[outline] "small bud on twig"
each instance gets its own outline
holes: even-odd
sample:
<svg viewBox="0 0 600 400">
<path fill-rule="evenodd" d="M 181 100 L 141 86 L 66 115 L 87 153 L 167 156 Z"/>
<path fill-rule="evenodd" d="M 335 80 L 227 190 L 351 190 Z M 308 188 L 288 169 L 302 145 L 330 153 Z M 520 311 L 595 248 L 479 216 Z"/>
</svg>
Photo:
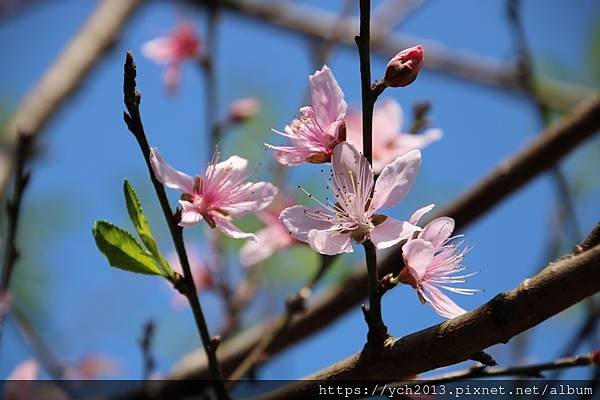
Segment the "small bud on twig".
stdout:
<svg viewBox="0 0 600 400">
<path fill-rule="evenodd" d="M 408 85 L 416 79 L 422 63 L 424 55 L 423 50 L 423 46 L 419 45 L 404 50 L 400 52 L 388 62 L 384 80 L 384 84 L 391 87 L 403 87 Z"/>
</svg>

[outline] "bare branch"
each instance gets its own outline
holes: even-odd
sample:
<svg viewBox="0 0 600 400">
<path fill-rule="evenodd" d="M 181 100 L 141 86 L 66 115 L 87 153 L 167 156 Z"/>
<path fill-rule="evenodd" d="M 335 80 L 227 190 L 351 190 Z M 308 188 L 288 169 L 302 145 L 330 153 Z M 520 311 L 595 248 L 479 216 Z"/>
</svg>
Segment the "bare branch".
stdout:
<svg viewBox="0 0 600 400">
<path fill-rule="evenodd" d="M 81 30 L 71 41 L 45 73 L 33 90 L 26 96 L 8 123 L 7 131 L 9 140 L 14 141 L 18 132 L 34 136 L 38 135 L 52 117 L 70 96 L 81 84 L 89 74 L 92 68 L 107 52 L 116 41 L 120 32 L 133 12 L 142 2 L 141 0 L 105 0 L 98 3 L 97 8 Z M 0 167 L 0 194 L 3 193 L 12 165 L 12 160 L 2 160 Z"/>
</svg>

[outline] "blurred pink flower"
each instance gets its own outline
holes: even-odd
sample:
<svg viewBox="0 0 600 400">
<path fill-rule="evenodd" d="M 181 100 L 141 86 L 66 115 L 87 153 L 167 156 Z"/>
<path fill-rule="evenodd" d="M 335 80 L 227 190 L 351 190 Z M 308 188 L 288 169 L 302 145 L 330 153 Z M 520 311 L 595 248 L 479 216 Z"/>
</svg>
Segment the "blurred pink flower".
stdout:
<svg viewBox="0 0 600 400">
<path fill-rule="evenodd" d="M 452 318 L 467 312 L 454 303 L 440 288 L 453 292 L 465 295 L 472 295 L 479 291 L 474 289 L 458 288 L 449 285 L 466 282 L 466 278 L 478 272 L 459 276 L 453 275 L 466 269 L 462 264 L 465 253 L 464 249 L 460 250 L 460 245 L 451 243 L 451 235 L 454 229 L 454 219 L 447 217 L 439 217 L 427 224 L 415 239 L 408 240 L 402 247 L 405 266 L 396 280 L 402 283 L 408 284 L 415 288 L 422 303 L 428 302 L 438 314 L 446 318 Z M 430 205 L 415 212 L 410 222 L 416 223 L 419 218 L 434 206 Z"/>
<path fill-rule="evenodd" d="M 408 85 L 414 81 L 417 77 L 423 61 L 424 55 L 424 51 L 423 46 L 419 45 L 404 50 L 398 53 L 388 62 L 384 78 L 384 82 L 387 86 L 394 87 L 403 87 Z"/>
<path fill-rule="evenodd" d="M 397 157 L 403 155 L 412 150 L 417 149 L 422 149 L 431 143 L 438 140 L 442 137 L 442 132 L 438 129 L 428 129 L 420 134 L 401 133 L 403 122 L 403 112 L 398 102 L 392 99 L 386 99 L 379 106 L 375 108 L 373 115 L 373 141 L 372 145 L 373 167 L 375 173 L 381 172 L 383 168 Z M 347 141 L 355 145 L 356 149 L 362 149 L 363 144 L 362 139 L 362 114 L 360 111 L 350 112 L 346 120 L 347 126 Z"/>
<path fill-rule="evenodd" d="M 419 150 L 413 150 L 386 166 L 375 184 L 374 175 L 367 160 L 350 143 L 342 143 L 335 147 L 332 158 L 332 172 L 329 185 L 335 197 L 335 203 L 321 204 L 321 208 L 307 208 L 299 205 L 287 208 L 281 214 L 280 218 L 295 239 L 306 242 L 316 251 L 322 254 L 333 255 L 345 252 L 352 252 L 351 238 L 360 244 L 369 239 L 380 249 L 385 249 L 411 236 L 420 228 L 405 221 L 401 221 L 376 213 L 381 208 L 392 207 L 401 201 L 411 188 L 419 171 L 421 156 Z"/>
<path fill-rule="evenodd" d="M 11 297 L 9 292 L 0 290 L 0 322 L 4 318 L 9 311 L 11 306 Z"/>
<path fill-rule="evenodd" d="M 32 381 L 39 379 L 39 370 L 40 370 L 38 362 L 33 358 L 24 361 L 16 366 L 10 374 L 6 378 L 6 382 L 3 388 L 3 394 L 5 399 L 10 400 L 29 400 L 33 398 L 34 388 Z"/>
<path fill-rule="evenodd" d="M 31 359 L 26 360 L 16 366 L 6 379 L 7 380 L 37 380 L 39 376 L 39 363 L 35 359 L 31 358 Z"/>
<path fill-rule="evenodd" d="M 255 234 L 243 232 L 232 223 L 232 218 L 261 210 L 268 206 L 277 194 L 278 189 L 269 182 L 259 182 L 255 183 L 247 182 L 249 176 L 247 172 L 248 160 L 234 155 L 222 162 L 218 162 L 218 153 L 214 154 L 213 159 L 201 176 L 192 177 L 176 170 L 164 161 L 156 148 L 152 148 L 150 156 L 152 166 L 158 180 L 168 187 L 184 192 L 179 202 L 182 208 L 181 218 L 179 224 L 183 227 L 191 227 L 204 219 L 211 228 L 217 228 L 226 235 L 235 238 L 256 240 Z"/>
<path fill-rule="evenodd" d="M 237 123 L 252 117 L 259 113 L 261 109 L 261 105 L 260 101 L 255 98 L 244 98 L 233 101 L 230 105 L 228 112 L 228 117 L 231 122 Z"/>
<path fill-rule="evenodd" d="M 278 251 L 289 247 L 298 242 L 290 235 L 288 230 L 279 219 L 279 215 L 284 208 L 292 204 L 290 200 L 285 199 L 279 202 L 275 201 L 266 209 L 256 214 L 257 216 L 266 227 L 256 232 L 257 241 L 253 242 L 246 242 L 240 251 L 240 261 L 245 266 L 255 265 L 265 260 Z"/>
<path fill-rule="evenodd" d="M 346 131 L 344 119 L 346 115 L 347 107 L 343 92 L 331 71 L 326 65 L 322 69 L 309 77 L 312 105 L 300 108 L 300 115 L 284 128 L 285 132 L 273 131 L 291 140 L 291 146 L 276 146 L 265 144 L 269 149 L 275 150 L 274 156 L 281 164 L 290 165 L 297 165 L 305 162 L 322 163 L 330 161 L 333 149 L 337 144 L 345 141 Z"/>
<path fill-rule="evenodd" d="M 187 60 L 196 58 L 200 56 L 201 41 L 192 24 L 188 22 L 181 22 L 168 36 L 156 38 L 145 43 L 142 48 L 142 54 L 146 57 L 155 62 L 162 65 L 166 65 L 166 69 L 164 75 L 164 82 L 169 92 L 174 92 L 176 89 L 180 80 L 182 63 Z"/>
<path fill-rule="evenodd" d="M 92 380 L 104 376 L 113 376 L 119 373 L 120 367 L 119 363 L 115 360 L 99 354 L 91 354 L 83 357 L 66 369 L 65 373 L 66 379 L 85 380 Z"/>
<path fill-rule="evenodd" d="M 210 264 L 204 261 L 196 247 L 188 245 L 186 245 L 186 248 L 191 271 L 192 275 L 197 291 L 201 292 L 213 287 L 214 283 L 213 269 Z M 170 282 L 166 282 L 171 293 L 171 303 L 174 309 L 181 310 L 188 304 L 186 297 L 176 290 Z M 169 264 L 174 271 L 182 275 L 183 273 L 179 259 L 176 253 L 172 253 L 167 259 Z"/>
</svg>

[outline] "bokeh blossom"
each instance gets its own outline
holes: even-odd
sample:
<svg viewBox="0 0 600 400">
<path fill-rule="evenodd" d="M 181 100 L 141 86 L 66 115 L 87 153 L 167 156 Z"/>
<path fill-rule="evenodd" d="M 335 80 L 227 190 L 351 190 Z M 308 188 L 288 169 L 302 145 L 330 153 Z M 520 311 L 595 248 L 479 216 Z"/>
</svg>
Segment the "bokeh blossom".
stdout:
<svg viewBox="0 0 600 400">
<path fill-rule="evenodd" d="M 432 128 L 418 134 L 402 133 L 403 117 L 403 112 L 398 102 L 392 99 L 386 99 L 380 105 L 375 108 L 373 115 L 373 141 L 372 145 L 373 167 L 375 173 L 380 173 L 386 165 L 393 161 L 397 157 L 403 155 L 411 150 L 418 149 L 422 149 L 431 143 L 440 139 L 443 136 L 441 130 Z M 362 139 L 362 113 L 359 111 L 349 113 L 346 120 L 347 126 L 347 141 L 353 144 L 358 149 L 362 149 L 363 144 Z"/>
<path fill-rule="evenodd" d="M 462 265 L 465 254 L 465 250 L 461 248 L 460 244 L 453 243 L 451 236 L 455 224 L 453 219 L 448 217 L 441 217 L 435 219 L 426 225 L 416 238 L 407 241 L 402 247 L 405 266 L 395 281 L 411 285 L 416 291 L 422 303 L 428 302 L 438 314 L 446 318 L 452 318 L 466 312 L 444 293 L 439 289 L 443 289 L 465 295 L 472 295 L 479 291 L 475 289 L 459 288 L 450 286 L 459 283 L 465 283 L 467 278 L 477 273 L 455 275 L 467 268 Z M 433 207 L 433 205 L 417 210 L 410 221 L 416 224 L 419 218 Z"/>
<path fill-rule="evenodd" d="M 335 146 L 339 143 L 345 141 L 346 135 L 345 119 L 348 105 L 344 99 L 344 94 L 333 74 L 326 65 L 322 69 L 309 77 L 312 104 L 301 108 L 298 117 L 285 127 L 284 132 L 273 130 L 279 134 L 290 139 L 291 143 L 289 146 L 277 146 L 266 144 L 267 148 L 274 150 L 274 155 L 279 162 L 285 165 L 297 165 L 305 162 L 318 163 L 329 162 Z"/>
<path fill-rule="evenodd" d="M 278 192 L 277 188 L 268 182 L 259 182 L 255 183 L 247 182 L 249 175 L 247 171 L 248 161 L 238 156 L 232 156 L 223 162 L 218 162 L 218 153 L 216 152 L 211 162 L 202 174 L 193 178 L 185 173 L 176 170 L 164 161 L 156 148 L 152 148 L 150 156 L 152 168 L 158 180 L 168 187 L 178 190 L 183 193 L 179 202 L 182 208 L 179 225 L 183 227 L 191 227 L 203 220 L 212 228 L 216 228 L 226 235 L 238 239 L 256 239 L 255 234 L 243 232 L 233 224 L 233 218 L 252 212 L 262 210 L 270 204 Z"/>
<path fill-rule="evenodd" d="M 254 116 L 260 112 L 262 106 L 260 101 L 255 98 L 244 98 L 235 100 L 231 103 L 228 109 L 228 120 L 233 123 L 241 122 L 245 120 Z"/>
<path fill-rule="evenodd" d="M 332 158 L 332 173 L 328 184 L 335 197 L 335 202 L 321 203 L 321 208 L 308 208 L 299 205 L 287 208 L 281 214 L 280 218 L 295 239 L 306 242 L 316 251 L 322 254 L 332 255 L 353 251 L 351 241 L 362 243 L 369 238 L 379 249 L 385 249 L 411 236 L 420 228 L 406 221 L 402 221 L 377 213 L 378 209 L 392 207 L 401 201 L 411 188 L 419 171 L 421 156 L 419 150 L 413 150 L 385 167 L 376 183 L 374 183 L 374 174 L 367 160 L 350 143 L 342 143 L 335 147 Z"/>
<path fill-rule="evenodd" d="M 166 67 L 163 79 L 168 91 L 172 93 L 177 89 L 181 76 L 181 71 L 182 65 L 185 61 L 198 58 L 201 50 L 201 41 L 193 25 L 188 22 L 181 22 L 168 36 L 156 38 L 145 43 L 142 47 L 142 54 L 151 60 Z"/>
<path fill-rule="evenodd" d="M 268 207 L 264 210 L 256 213 L 257 217 L 266 227 L 256 232 L 257 241 L 253 242 L 248 240 L 240 250 L 240 261 L 245 266 L 250 266 L 255 265 L 265 260 L 271 256 L 276 252 L 287 248 L 299 242 L 290 235 L 287 228 L 283 224 L 279 218 L 280 213 L 284 208 L 293 204 L 290 199 L 287 199 L 280 195 L 279 200 L 277 199 Z"/>
</svg>

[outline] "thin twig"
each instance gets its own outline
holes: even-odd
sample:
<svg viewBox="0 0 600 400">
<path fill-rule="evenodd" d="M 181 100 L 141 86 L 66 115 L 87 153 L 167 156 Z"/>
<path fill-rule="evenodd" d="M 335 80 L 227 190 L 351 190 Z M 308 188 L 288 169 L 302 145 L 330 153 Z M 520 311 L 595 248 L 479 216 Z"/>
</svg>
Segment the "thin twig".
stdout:
<svg viewBox="0 0 600 400">
<path fill-rule="evenodd" d="M 152 354 L 152 345 L 154 337 L 155 329 L 155 324 L 153 320 L 148 320 L 143 326 L 143 330 L 142 335 L 139 341 L 140 348 L 142 352 L 143 364 L 143 371 L 142 376 L 144 380 L 149 379 L 152 375 L 156 365 L 155 360 Z"/>
<path fill-rule="evenodd" d="M 361 85 L 362 113 L 362 122 L 363 130 L 362 134 L 363 144 L 363 154 L 370 164 L 372 164 L 372 133 L 373 111 L 375 100 L 372 95 L 371 88 L 370 53 L 370 0 L 360 0 L 360 22 L 359 35 L 354 38 L 359 52 Z"/>
<path fill-rule="evenodd" d="M 15 160 L 16 166 L 14 180 L 14 188 L 12 198 L 6 202 L 7 223 L 2 264 L 2 270 L 0 280 L 0 294 L 7 297 L 13 271 L 19 255 L 19 253 L 16 242 L 20 219 L 20 212 L 22 203 L 23 195 L 31 176 L 31 172 L 26 170 L 25 166 L 31 153 L 32 137 L 28 135 L 19 135 L 17 141 L 15 151 Z M 1 339 L 5 317 L 3 313 L 0 317 L 0 341 Z"/>
<path fill-rule="evenodd" d="M 229 397 L 226 390 L 216 355 L 217 340 L 211 338 L 199 300 L 184 243 L 182 228 L 178 225 L 177 218 L 172 212 L 164 187 L 155 176 L 150 160 L 150 147 L 143 126 L 139 109 L 142 94 L 136 90 L 136 68 L 131 51 L 127 53 L 124 69 L 124 102 L 128 111 L 124 113 L 124 119 L 129 129 L 136 139 L 145 160 L 148 171 L 172 238 L 183 271 L 185 287 L 183 291 L 190 303 L 199 334 L 207 356 L 214 385 L 215 393 L 220 400 L 228 399 Z"/>
<path fill-rule="evenodd" d="M 376 248 L 370 239 L 363 243 L 365 254 L 368 278 L 369 306 L 368 310 L 363 304 L 362 310 L 369 328 L 368 337 L 368 344 L 373 345 L 381 345 L 388 337 L 387 328 L 383 320 L 382 314 L 381 303 L 382 293 L 379 289 L 379 281 L 377 269 L 377 265 Z"/>
<path fill-rule="evenodd" d="M 310 296 L 314 287 L 328 270 L 335 258 L 331 256 L 322 255 L 320 264 L 318 269 L 305 285 L 295 294 L 287 299 L 286 304 L 286 309 L 284 313 L 273 326 L 270 331 L 264 334 L 262 339 L 253 350 L 240 364 L 232 373 L 229 377 L 231 384 L 247 375 L 251 371 L 260 363 L 269 357 L 269 349 L 273 342 L 285 331 L 296 316 L 304 311 L 306 303 Z"/>
</svg>

